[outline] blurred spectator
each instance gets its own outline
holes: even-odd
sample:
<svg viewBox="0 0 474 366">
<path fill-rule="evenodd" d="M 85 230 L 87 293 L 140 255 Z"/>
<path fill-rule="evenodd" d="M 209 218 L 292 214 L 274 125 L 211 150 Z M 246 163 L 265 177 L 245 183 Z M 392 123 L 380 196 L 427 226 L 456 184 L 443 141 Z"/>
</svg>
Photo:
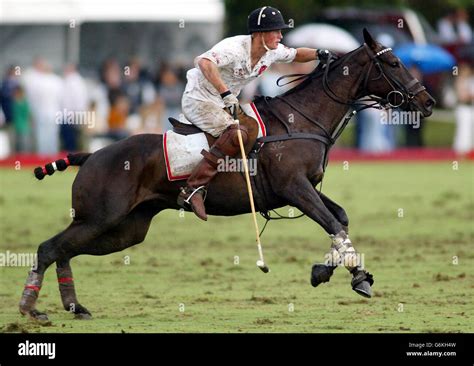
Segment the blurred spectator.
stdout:
<svg viewBox="0 0 474 366">
<path fill-rule="evenodd" d="M 130 102 L 128 98 L 124 93 L 115 91 L 111 93 L 109 97 L 111 101 L 111 106 L 108 118 L 109 131 L 107 135 L 111 138 L 117 141 L 124 138 L 128 137 L 129 134 L 126 129 L 126 121 L 129 113 L 130 107 Z"/>
<path fill-rule="evenodd" d="M 124 92 L 123 91 L 122 75 L 118 61 L 112 58 L 108 58 L 110 59 L 105 60 L 101 67 L 100 75 L 100 79 L 102 83 L 105 88 L 102 93 L 103 94 L 107 95 L 108 104 L 110 108 L 113 104 L 112 97 L 119 94 Z M 110 115 L 110 109 L 107 114 Z"/>
<path fill-rule="evenodd" d="M 438 31 L 441 41 L 445 43 L 470 43 L 473 39 L 472 33 L 473 34 L 471 26 L 469 24 L 469 16 L 467 11 L 462 8 L 457 9 L 451 9 L 445 17 L 441 18 L 438 22 Z"/>
<path fill-rule="evenodd" d="M 60 130 L 64 150 L 69 151 L 74 151 L 78 150 L 78 143 L 79 133 L 82 126 L 79 126 L 80 123 L 89 122 L 80 117 L 85 115 L 88 107 L 88 96 L 85 82 L 74 64 L 70 64 L 65 67 L 64 72 L 62 99 L 62 109 L 64 113 L 63 117 L 64 119 L 61 125 Z M 70 115 L 73 116 L 73 123 L 70 123 Z"/>
<path fill-rule="evenodd" d="M 135 114 L 139 112 L 139 107 L 148 104 L 153 103 L 156 95 L 152 82 L 146 78 L 146 72 L 142 72 L 141 64 L 138 58 L 133 58 L 125 68 L 124 75 L 125 75 L 124 90 L 130 102 L 130 113 Z"/>
<path fill-rule="evenodd" d="M 17 152 L 31 152 L 31 139 L 30 110 L 26 98 L 24 90 L 21 86 L 17 86 L 14 91 L 13 97 L 13 101 L 12 112 L 13 118 L 12 120 L 14 128 L 15 134 L 15 146 Z"/>
<path fill-rule="evenodd" d="M 164 132 L 172 128 L 172 127 L 168 120 L 168 117 L 172 117 L 180 120 L 181 108 L 181 100 L 184 89 L 184 84 L 179 79 L 175 71 L 167 64 L 163 64 L 160 70 L 158 91 L 159 97 L 164 104 L 164 108 L 162 112 L 162 127 Z"/>
<path fill-rule="evenodd" d="M 93 79 L 86 79 L 86 84 L 88 92 L 88 96 L 90 101 L 89 105 L 89 109 L 94 116 L 95 123 L 93 127 L 89 128 L 83 130 L 87 135 L 92 135 L 105 133 L 108 128 L 108 122 L 107 122 L 110 109 L 109 98 L 108 93 L 104 84 L 100 83 Z"/>
<path fill-rule="evenodd" d="M 392 126 L 388 120 L 390 118 L 387 112 L 388 111 L 369 108 L 356 113 L 356 147 L 362 151 L 374 153 L 387 152 L 393 150 L 395 147 L 395 129 L 398 126 Z"/>
<path fill-rule="evenodd" d="M 474 71 L 470 65 L 465 63 L 459 65 L 459 73 L 455 80 L 455 87 L 458 98 L 458 104 L 455 111 L 456 121 L 456 129 L 454 141 L 454 150 L 461 154 L 468 153 L 474 149 Z"/>
<path fill-rule="evenodd" d="M 53 73 L 49 64 L 43 58 L 36 58 L 33 64 L 33 68 L 26 71 L 24 76 L 23 81 L 33 120 L 33 134 L 37 152 L 41 154 L 56 154 L 59 150 L 59 125 L 57 122 L 60 112 L 62 87 L 62 82 L 61 78 Z"/>
<path fill-rule="evenodd" d="M 101 81 L 105 86 L 108 92 L 113 91 L 122 90 L 122 80 L 120 67 L 116 59 L 110 58 L 105 60 L 101 67 L 100 73 L 100 77 Z"/>
<path fill-rule="evenodd" d="M 161 98 L 157 97 L 153 103 L 147 105 L 140 108 L 140 114 L 142 123 L 141 125 L 141 129 L 137 130 L 136 133 L 155 133 L 160 134 L 164 132 L 165 125 L 161 123 L 167 115 L 164 103 Z"/>
<path fill-rule="evenodd" d="M 7 158 L 11 153 L 10 142 L 10 138 L 8 132 L 2 128 L 5 124 L 5 118 L 2 107 L 1 109 L 0 107 L 0 160 L 3 159 Z"/>
<path fill-rule="evenodd" d="M 9 66 L 2 81 L 0 89 L 0 97 L 1 105 L 5 119 L 6 124 L 9 124 L 13 119 L 12 115 L 13 103 L 13 96 L 15 88 L 20 84 L 15 74 L 15 67 L 13 66 Z"/>
</svg>

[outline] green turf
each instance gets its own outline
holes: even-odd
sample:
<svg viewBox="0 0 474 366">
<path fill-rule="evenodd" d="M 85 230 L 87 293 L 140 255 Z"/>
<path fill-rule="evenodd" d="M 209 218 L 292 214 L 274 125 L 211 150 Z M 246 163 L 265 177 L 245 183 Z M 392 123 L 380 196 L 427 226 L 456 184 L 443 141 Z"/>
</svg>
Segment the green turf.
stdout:
<svg viewBox="0 0 474 366">
<path fill-rule="evenodd" d="M 0 267 L 0 329 L 6 332 L 278 332 L 473 332 L 474 255 L 472 248 L 473 236 L 473 186 L 474 164 L 461 160 L 457 171 L 449 161 L 436 163 L 350 163 L 348 171 L 338 162 L 330 163 L 322 191 L 346 208 L 351 221 L 350 233 L 354 246 L 365 255 L 365 266 L 375 277 L 374 298 L 365 300 L 350 289 L 350 276 L 344 268 L 339 268 L 329 283 L 313 288 L 308 281 L 312 263 L 322 260 L 331 242 L 321 227 L 307 218 L 291 221 L 270 222 L 262 239 L 266 260 L 272 271 L 264 275 L 255 265 L 257 253 L 250 214 L 232 218 L 213 217 L 205 224 L 187 213 L 182 218 L 177 211 L 166 211 L 155 217 L 145 242 L 122 252 L 102 257 L 80 256 L 72 260 L 78 298 L 93 314 L 93 321 L 76 320 L 62 309 L 53 266 L 47 271 L 37 308 L 49 314 L 51 324 L 39 325 L 20 316 L 18 304 L 28 268 L 22 267 Z M 74 169 L 37 182 L 29 170 L 2 169 L 0 173 L 0 251 L 28 252 L 35 251 L 39 243 L 63 229 L 69 222 L 70 186 L 75 174 Z M 124 264 L 124 256 L 129 256 L 130 264 Z M 458 257 L 458 264 L 453 264 L 453 256 Z M 286 207 L 281 213 L 291 214 Z"/>
</svg>

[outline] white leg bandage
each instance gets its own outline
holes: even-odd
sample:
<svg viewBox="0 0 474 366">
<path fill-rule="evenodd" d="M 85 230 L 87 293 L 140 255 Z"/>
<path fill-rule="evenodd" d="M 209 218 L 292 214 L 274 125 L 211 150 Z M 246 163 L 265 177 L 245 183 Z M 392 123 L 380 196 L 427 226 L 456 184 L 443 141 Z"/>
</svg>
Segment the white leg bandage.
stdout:
<svg viewBox="0 0 474 366">
<path fill-rule="evenodd" d="M 345 232 L 341 230 L 341 232 L 335 235 L 330 235 L 332 240 L 331 253 L 331 260 L 334 266 L 343 265 L 350 271 L 359 265 L 359 257 L 356 252 L 350 240 Z"/>
</svg>

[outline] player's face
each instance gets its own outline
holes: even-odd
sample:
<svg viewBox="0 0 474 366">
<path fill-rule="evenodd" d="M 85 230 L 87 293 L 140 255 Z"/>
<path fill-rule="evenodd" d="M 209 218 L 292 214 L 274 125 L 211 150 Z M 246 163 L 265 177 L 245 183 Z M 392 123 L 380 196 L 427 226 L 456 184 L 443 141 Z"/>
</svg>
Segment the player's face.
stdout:
<svg viewBox="0 0 474 366">
<path fill-rule="evenodd" d="M 277 49 L 278 45 L 283 37 L 281 31 L 282 30 L 274 30 L 276 31 L 263 32 L 263 39 L 268 48 L 273 49 Z"/>
</svg>

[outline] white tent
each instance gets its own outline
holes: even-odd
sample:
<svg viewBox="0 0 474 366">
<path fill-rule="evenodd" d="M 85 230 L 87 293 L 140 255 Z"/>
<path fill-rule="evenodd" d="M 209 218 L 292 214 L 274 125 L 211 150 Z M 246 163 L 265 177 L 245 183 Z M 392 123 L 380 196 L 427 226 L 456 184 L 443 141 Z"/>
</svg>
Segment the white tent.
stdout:
<svg viewBox="0 0 474 366">
<path fill-rule="evenodd" d="M 0 62 L 0 72 L 9 64 L 21 64 L 25 66 L 31 64 L 34 55 L 47 55 L 54 68 L 58 69 L 67 61 L 78 62 L 84 52 L 83 44 L 96 37 L 86 30 L 96 25 L 97 43 L 101 45 L 98 51 L 106 52 L 107 46 L 112 47 L 116 50 L 123 49 L 130 44 L 132 33 L 124 34 L 119 32 L 121 28 L 128 29 L 117 25 L 117 37 L 123 37 L 123 43 L 109 43 L 105 36 L 111 32 L 110 24 L 143 24 L 143 33 L 137 40 L 135 55 L 146 49 L 145 43 L 152 45 L 158 44 L 169 51 L 165 56 L 172 59 L 187 60 L 219 40 L 222 35 L 225 10 L 223 0 L 0 0 L 0 42 L 4 56 Z M 143 57 L 149 59 L 157 54 L 144 52 Z M 162 37 L 157 37 L 156 29 L 160 29 Z M 95 58 L 102 58 L 104 54 L 96 54 Z"/>
<path fill-rule="evenodd" d="M 69 23 L 73 20 L 78 23 L 89 21 L 162 21 L 207 22 L 217 23 L 223 20 L 225 11 L 223 2 L 219 0 L 99 0 L 1 0 L 0 5 L 0 24 L 33 24 L 37 23 L 60 24 Z"/>
<path fill-rule="evenodd" d="M 331 51 L 339 53 L 346 53 L 360 46 L 355 38 L 347 31 L 339 27 L 330 24 L 320 23 L 310 23 L 296 28 L 288 33 L 284 38 L 284 42 L 287 42 L 289 46 L 298 47 L 311 47 L 321 49 L 328 49 Z"/>
</svg>

